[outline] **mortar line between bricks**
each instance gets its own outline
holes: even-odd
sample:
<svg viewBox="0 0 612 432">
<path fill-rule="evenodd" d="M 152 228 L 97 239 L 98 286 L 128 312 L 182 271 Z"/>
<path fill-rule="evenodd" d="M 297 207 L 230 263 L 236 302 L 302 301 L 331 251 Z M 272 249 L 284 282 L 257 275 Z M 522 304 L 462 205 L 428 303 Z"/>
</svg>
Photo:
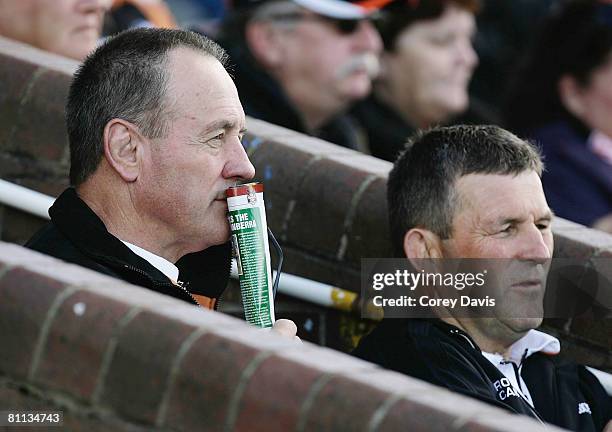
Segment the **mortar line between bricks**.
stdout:
<svg viewBox="0 0 612 432">
<path fill-rule="evenodd" d="M 162 427 L 166 419 L 167 411 L 173 387 L 181 365 L 184 358 L 196 341 L 209 330 L 202 328 L 198 328 L 189 335 L 181 344 L 173 360 L 166 384 L 164 393 L 161 400 L 156 421 L 156 427 Z"/>
<path fill-rule="evenodd" d="M 23 113 L 23 108 L 30 98 L 32 90 L 35 84 L 43 73 L 47 71 L 47 69 L 43 67 L 39 67 L 35 69 L 22 94 L 19 100 L 19 106 L 17 112 L 17 120 L 11 129 L 8 140 L 8 144 L 12 145 L 16 131 L 17 131 L 18 122 L 21 117 Z"/>
<path fill-rule="evenodd" d="M 240 402 L 245 391 L 246 387 L 252 376 L 263 361 L 270 357 L 274 353 L 271 351 L 264 351 L 257 354 L 247 365 L 242 372 L 237 386 L 228 405 L 228 412 L 224 429 L 225 432 L 229 432 L 233 430 L 236 421 L 238 416 Z"/>
<path fill-rule="evenodd" d="M 58 294 L 53 301 L 46 315 L 37 340 L 34 351 L 32 361 L 28 375 L 28 380 L 33 381 L 41 360 L 42 354 L 47 341 L 49 331 L 59 309 L 65 300 L 78 290 L 76 287 L 68 287 Z"/>
<path fill-rule="evenodd" d="M 283 219 L 281 227 L 280 238 L 283 242 L 287 240 L 287 232 L 290 221 L 296 205 L 297 201 L 296 199 L 291 199 L 287 206 L 287 210 Z M 321 155 L 315 155 L 308 161 L 300 173 L 298 180 L 296 184 L 296 189 L 299 191 L 306 176 L 309 170 L 313 164 L 323 159 Z"/>
<path fill-rule="evenodd" d="M 357 211 L 357 207 L 363 195 L 372 182 L 379 177 L 371 173 L 360 185 L 355 193 L 352 197 L 343 225 L 343 233 L 341 237 L 336 259 L 339 261 L 343 261 L 347 249 L 348 241 L 348 236 L 350 233 L 353 221 Z"/>
<path fill-rule="evenodd" d="M 133 432 L 152 432 L 150 425 L 135 423 L 117 416 L 113 411 L 100 407 L 94 407 L 78 399 L 73 398 L 71 394 L 61 391 L 51 389 L 36 385 L 28 381 L 16 380 L 12 378 L 6 377 L 0 374 L 0 386 L 10 389 L 21 391 L 21 389 L 26 389 L 26 397 L 43 402 L 48 407 L 43 410 L 51 410 L 56 409 L 64 412 L 64 417 L 71 416 L 80 420 L 92 419 L 103 422 L 108 430 L 117 430 Z M 177 432 L 167 429 L 154 429 L 158 432 Z"/>
<path fill-rule="evenodd" d="M 372 416 L 368 425 L 368 432 L 376 432 L 384 420 L 389 411 L 402 397 L 401 395 L 397 394 L 392 394 L 378 407 Z"/>
<path fill-rule="evenodd" d="M 326 373 L 318 378 L 316 382 L 312 385 L 300 409 L 298 421 L 296 428 L 296 432 L 305 432 L 305 428 L 308 416 L 316 398 L 325 385 L 335 376 L 333 373 Z"/>
<path fill-rule="evenodd" d="M 134 306 L 121 318 L 113 331 L 106 350 L 104 354 L 92 396 L 92 403 L 94 404 L 98 403 L 102 393 L 106 376 L 108 373 L 113 356 L 120 337 L 124 329 L 142 310 L 139 306 Z"/>
</svg>

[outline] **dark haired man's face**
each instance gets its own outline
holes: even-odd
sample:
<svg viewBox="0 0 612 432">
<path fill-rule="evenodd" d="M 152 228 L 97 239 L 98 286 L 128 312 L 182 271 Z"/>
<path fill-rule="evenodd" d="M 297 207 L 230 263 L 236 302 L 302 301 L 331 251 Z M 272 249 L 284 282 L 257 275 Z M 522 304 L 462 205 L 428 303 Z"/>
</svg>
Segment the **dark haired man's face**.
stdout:
<svg viewBox="0 0 612 432">
<path fill-rule="evenodd" d="M 503 258 L 506 272 L 496 294 L 503 298 L 496 308 L 494 319 L 482 319 L 483 333 L 494 337 L 499 334 L 519 334 L 540 325 L 542 318 L 542 304 L 545 288 L 545 280 L 553 250 L 553 238 L 551 228 L 552 214 L 547 204 L 539 176 L 533 171 L 526 171 L 518 175 L 504 175 L 472 174 L 461 177 L 455 184 L 458 202 L 453 219 L 451 239 L 442 241 L 444 258 L 476 258 L 489 259 L 493 262 Z"/>
</svg>

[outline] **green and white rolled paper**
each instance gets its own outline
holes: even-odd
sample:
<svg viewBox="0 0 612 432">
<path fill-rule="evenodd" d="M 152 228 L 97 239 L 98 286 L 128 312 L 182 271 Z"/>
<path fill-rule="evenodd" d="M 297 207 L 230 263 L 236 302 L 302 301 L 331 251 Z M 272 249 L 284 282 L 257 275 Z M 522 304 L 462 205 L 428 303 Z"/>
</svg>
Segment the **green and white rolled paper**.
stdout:
<svg viewBox="0 0 612 432">
<path fill-rule="evenodd" d="M 269 328 L 274 324 L 275 318 L 272 287 L 273 285 L 269 247 L 266 215 L 263 196 L 263 183 L 250 183 L 228 188 L 226 192 L 228 207 L 228 218 L 231 230 L 232 245 L 238 268 L 238 275 L 246 321 L 258 327 Z"/>
</svg>

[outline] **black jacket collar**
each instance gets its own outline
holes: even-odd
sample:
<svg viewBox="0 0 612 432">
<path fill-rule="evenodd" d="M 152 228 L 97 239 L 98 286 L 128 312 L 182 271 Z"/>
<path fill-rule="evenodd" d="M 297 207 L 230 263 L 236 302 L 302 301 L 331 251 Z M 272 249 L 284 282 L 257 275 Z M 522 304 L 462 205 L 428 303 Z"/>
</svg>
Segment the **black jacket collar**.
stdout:
<svg viewBox="0 0 612 432">
<path fill-rule="evenodd" d="M 72 187 L 63 192 L 50 209 L 49 213 L 53 223 L 62 234 L 66 237 L 84 254 L 95 261 L 100 262 L 109 267 L 118 276 L 133 282 L 132 278 L 121 277 L 127 273 L 139 273 L 144 278 L 149 280 L 151 284 L 160 286 L 170 284 L 169 279 L 162 273 L 145 260 L 132 252 L 124 243 L 108 232 L 104 224 L 96 214 L 78 196 Z M 180 259 L 176 264 L 179 269 L 179 278 L 187 287 L 190 292 L 214 298 L 218 298 L 225 288 L 229 279 L 231 264 L 231 249 L 229 243 L 211 247 L 203 251 L 187 255 Z"/>
</svg>

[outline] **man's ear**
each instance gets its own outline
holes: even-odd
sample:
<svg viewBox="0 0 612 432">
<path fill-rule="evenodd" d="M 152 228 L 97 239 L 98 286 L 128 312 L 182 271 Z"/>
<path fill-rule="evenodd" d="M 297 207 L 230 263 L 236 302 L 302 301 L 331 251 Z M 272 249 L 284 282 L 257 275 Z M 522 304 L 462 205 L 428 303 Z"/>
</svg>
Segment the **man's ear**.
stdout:
<svg viewBox="0 0 612 432">
<path fill-rule="evenodd" d="M 430 259 L 443 257 L 441 240 L 438 236 L 429 230 L 418 228 L 414 228 L 405 233 L 403 245 L 405 255 L 413 268 L 417 270 L 435 271 L 436 262 L 426 260 Z"/>
<path fill-rule="evenodd" d="M 112 119 L 106 125 L 104 131 L 104 154 L 106 159 L 109 164 L 119 175 L 125 182 L 134 182 L 138 177 L 140 170 L 140 161 L 142 149 L 142 137 L 138 132 L 135 126 L 131 123 L 121 119 Z"/>
<path fill-rule="evenodd" d="M 280 45 L 280 31 L 272 23 L 266 22 L 254 22 L 247 25 L 245 31 L 245 38 L 248 46 L 256 60 L 268 68 L 274 68 L 281 64 L 284 59 L 282 48 Z"/>
<path fill-rule="evenodd" d="M 417 259 L 442 258 L 442 250 L 440 237 L 428 230 L 420 228 L 413 228 L 405 234 L 403 243 L 404 253 L 409 260 L 413 258 Z"/>
<path fill-rule="evenodd" d="M 577 118 L 582 118 L 585 111 L 585 107 L 583 101 L 581 87 L 574 77 L 566 74 L 561 77 L 558 82 L 558 91 L 561 102 L 566 109 Z"/>
</svg>

